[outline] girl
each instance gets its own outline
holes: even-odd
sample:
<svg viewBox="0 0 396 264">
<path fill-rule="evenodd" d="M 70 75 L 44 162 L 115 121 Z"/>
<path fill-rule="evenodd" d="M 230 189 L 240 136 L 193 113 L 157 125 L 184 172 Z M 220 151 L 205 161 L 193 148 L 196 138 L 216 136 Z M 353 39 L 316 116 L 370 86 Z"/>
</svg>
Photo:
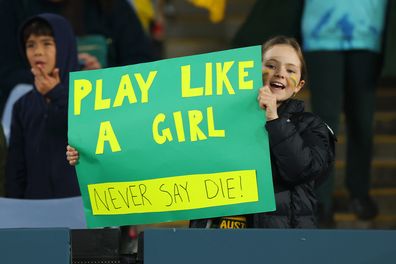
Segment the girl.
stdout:
<svg viewBox="0 0 396 264">
<path fill-rule="evenodd" d="M 334 136 L 326 124 L 313 114 L 304 112 L 304 102 L 291 98 L 302 89 L 306 82 L 306 75 L 305 62 L 299 45 L 294 39 L 280 36 L 271 39 L 263 45 L 263 65 L 262 69 L 264 86 L 259 91 L 257 100 L 260 107 L 265 110 L 264 117 L 267 121 L 265 127 L 268 133 L 270 148 L 272 172 L 276 205 L 276 211 L 267 213 L 259 213 L 242 217 L 226 217 L 208 220 L 204 219 L 190 221 L 190 227 L 214 227 L 245 226 L 239 223 L 246 221 L 246 226 L 251 228 L 316 228 L 315 214 L 316 202 L 314 187 L 322 182 L 330 165 L 334 160 Z M 235 224 L 229 223 L 234 220 Z"/>
</svg>

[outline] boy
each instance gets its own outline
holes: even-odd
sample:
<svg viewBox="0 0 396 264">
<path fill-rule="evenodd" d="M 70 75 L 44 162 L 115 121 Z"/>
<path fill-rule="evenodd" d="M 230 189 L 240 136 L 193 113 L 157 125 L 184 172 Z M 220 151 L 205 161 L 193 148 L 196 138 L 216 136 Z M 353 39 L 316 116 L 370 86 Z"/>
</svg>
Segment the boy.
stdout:
<svg viewBox="0 0 396 264">
<path fill-rule="evenodd" d="M 29 62 L 34 79 L 34 89 L 26 94 L 17 101 L 14 106 L 11 125 L 11 133 L 8 157 L 6 167 L 6 196 L 14 198 L 43 199 L 68 197 L 80 195 L 75 169 L 68 164 L 64 157 L 64 150 L 67 144 L 67 109 L 69 72 L 78 70 L 78 64 L 76 42 L 71 27 L 67 21 L 60 16 L 52 14 L 41 14 L 27 20 L 20 29 L 20 39 L 25 56 Z"/>
</svg>

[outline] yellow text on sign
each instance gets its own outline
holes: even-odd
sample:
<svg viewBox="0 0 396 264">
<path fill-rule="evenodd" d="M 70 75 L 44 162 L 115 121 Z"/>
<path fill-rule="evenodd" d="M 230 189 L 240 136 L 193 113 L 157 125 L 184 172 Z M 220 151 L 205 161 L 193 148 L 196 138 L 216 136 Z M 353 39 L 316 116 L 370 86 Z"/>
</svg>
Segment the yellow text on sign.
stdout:
<svg viewBox="0 0 396 264">
<path fill-rule="evenodd" d="M 92 211 L 94 215 L 108 215 L 159 212 L 186 210 L 236 204 L 258 201 L 258 193 L 256 175 L 256 170 L 242 170 L 240 171 L 234 171 L 206 174 L 197 174 L 171 177 L 129 182 L 113 182 L 88 185 L 89 196 L 91 201 Z"/>
</svg>

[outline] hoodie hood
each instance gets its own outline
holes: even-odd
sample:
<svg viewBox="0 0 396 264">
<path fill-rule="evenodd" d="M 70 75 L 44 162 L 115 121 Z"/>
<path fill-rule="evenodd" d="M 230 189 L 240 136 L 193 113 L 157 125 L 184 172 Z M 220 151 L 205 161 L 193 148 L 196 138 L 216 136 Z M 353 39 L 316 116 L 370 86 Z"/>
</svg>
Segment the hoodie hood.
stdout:
<svg viewBox="0 0 396 264">
<path fill-rule="evenodd" d="M 56 49 L 56 66 L 59 70 L 59 73 L 62 85 L 68 89 L 69 76 L 69 72 L 78 70 L 78 60 L 76 38 L 73 31 L 71 26 L 67 20 L 61 16 L 54 14 L 44 13 L 29 18 L 23 23 L 19 31 L 20 46 L 24 57 L 26 58 L 25 44 L 23 40 L 23 31 L 28 24 L 35 20 L 40 19 L 45 21 L 49 24 L 52 29 L 55 41 Z"/>
</svg>

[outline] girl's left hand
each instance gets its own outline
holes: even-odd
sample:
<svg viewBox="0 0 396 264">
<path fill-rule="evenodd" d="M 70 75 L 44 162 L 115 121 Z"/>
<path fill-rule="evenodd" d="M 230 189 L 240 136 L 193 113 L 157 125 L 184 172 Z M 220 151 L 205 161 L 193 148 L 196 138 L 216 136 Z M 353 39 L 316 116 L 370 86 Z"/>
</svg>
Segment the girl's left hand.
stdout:
<svg viewBox="0 0 396 264">
<path fill-rule="evenodd" d="M 70 165 L 75 166 L 77 163 L 79 159 L 79 154 L 77 150 L 69 145 L 68 144 L 66 150 L 67 148 L 66 156 L 68 161 Z"/>
<path fill-rule="evenodd" d="M 278 118 L 277 109 L 277 100 L 275 95 L 273 94 L 268 85 L 263 86 L 265 87 L 260 88 L 258 96 L 258 101 L 260 108 L 265 109 L 266 111 L 266 117 L 267 121 L 270 121 Z"/>
</svg>

